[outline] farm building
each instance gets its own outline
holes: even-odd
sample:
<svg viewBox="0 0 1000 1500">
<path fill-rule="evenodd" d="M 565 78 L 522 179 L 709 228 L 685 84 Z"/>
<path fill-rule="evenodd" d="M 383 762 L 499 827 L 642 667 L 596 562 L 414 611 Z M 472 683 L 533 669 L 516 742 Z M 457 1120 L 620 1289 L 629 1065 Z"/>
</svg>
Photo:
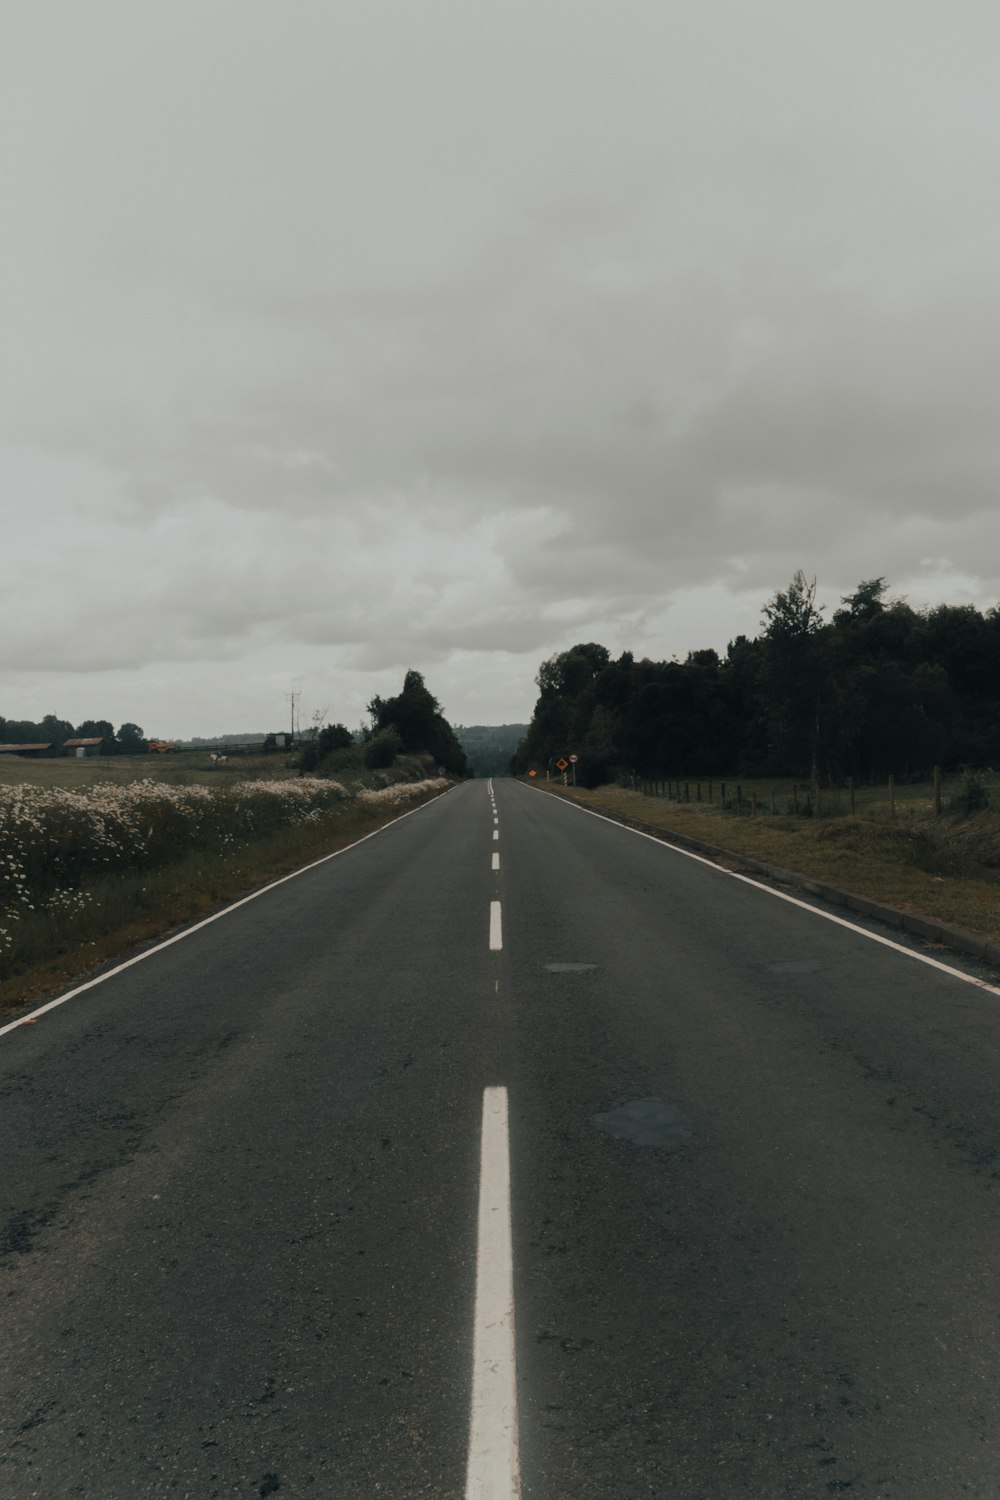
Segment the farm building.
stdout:
<svg viewBox="0 0 1000 1500">
<path fill-rule="evenodd" d="M 103 742 L 101 738 L 78 738 L 66 740 L 63 745 L 63 750 L 67 753 L 82 758 L 98 754 Z"/>
<path fill-rule="evenodd" d="M 0 743 L 0 754 L 24 756 L 31 758 L 39 758 L 51 752 L 53 748 L 52 743 Z"/>
</svg>

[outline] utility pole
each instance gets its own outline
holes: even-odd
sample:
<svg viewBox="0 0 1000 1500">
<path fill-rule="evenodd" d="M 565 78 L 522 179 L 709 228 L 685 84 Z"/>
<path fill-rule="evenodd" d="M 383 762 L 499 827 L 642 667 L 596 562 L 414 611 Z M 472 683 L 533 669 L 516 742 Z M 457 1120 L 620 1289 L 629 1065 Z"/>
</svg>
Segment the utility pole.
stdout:
<svg viewBox="0 0 1000 1500">
<path fill-rule="evenodd" d="M 291 740 L 294 744 L 296 736 L 296 712 L 298 702 L 301 696 L 301 692 L 292 691 L 285 694 L 286 699 L 290 704 L 290 718 Z"/>
</svg>

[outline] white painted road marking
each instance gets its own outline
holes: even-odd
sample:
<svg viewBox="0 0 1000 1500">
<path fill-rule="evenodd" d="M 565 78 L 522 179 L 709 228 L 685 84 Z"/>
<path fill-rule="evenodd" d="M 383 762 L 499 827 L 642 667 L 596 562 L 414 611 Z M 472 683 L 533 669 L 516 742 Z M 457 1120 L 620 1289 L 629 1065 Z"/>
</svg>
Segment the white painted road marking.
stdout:
<svg viewBox="0 0 1000 1500">
<path fill-rule="evenodd" d="M 855 923 L 770 887 L 749 876 L 725 869 L 710 859 L 638 829 L 634 829 L 570 799 L 559 798 L 560 803 L 607 822 L 626 832 L 638 835 L 708 867 L 719 873 L 749 885 L 769 895 L 858 934 L 863 937 L 999 997 L 1000 988 L 976 977 L 864 928 Z"/>
<path fill-rule="evenodd" d="M 499 870 L 500 862 L 500 857 L 498 852 L 494 852 L 492 856 L 492 868 L 494 871 Z"/>
<path fill-rule="evenodd" d="M 93 988 L 136 964 L 142 962 L 168 947 L 183 940 L 240 907 L 304 873 L 344 854 L 382 833 L 403 819 L 423 810 L 430 803 L 425 803 L 400 815 L 388 823 L 343 848 L 310 863 L 228 905 L 219 911 L 152 947 L 40 1006 L 26 1016 L 0 1027 L 0 1036 L 31 1022 L 46 1012 Z"/>
<path fill-rule="evenodd" d="M 493 835 L 493 840 L 496 841 L 499 839 L 499 834 L 497 830 L 494 830 Z"/>
<path fill-rule="evenodd" d="M 492 901 L 490 908 L 490 921 L 489 946 L 491 951 L 499 951 L 502 947 L 502 928 L 501 905 L 500 901 Z"/>
<path fill-rule="evenodd" d="M 508 1111 L 507 1089 L 489 1086 L 484 1093 L 483 1101 L 471 1411 L 465 1500 L 519 1500 L 520 1487 L 516 1382 Z"/>
</svg>

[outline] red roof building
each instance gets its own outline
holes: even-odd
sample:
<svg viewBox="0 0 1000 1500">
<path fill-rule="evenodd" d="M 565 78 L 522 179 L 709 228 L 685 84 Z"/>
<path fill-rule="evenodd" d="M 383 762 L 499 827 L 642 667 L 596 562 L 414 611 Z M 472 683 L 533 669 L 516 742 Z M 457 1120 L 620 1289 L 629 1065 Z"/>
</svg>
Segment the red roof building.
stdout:
<svg viewBox="0 0 1000 1500">
<path fill-rule="evenodd" d="M 103 743 L 102 737 L 88 737 L 86 738 L 74 738 L 64 741 L 63 746 L 64 750 L 78 757 L 96 754 Z"/>
</svg>

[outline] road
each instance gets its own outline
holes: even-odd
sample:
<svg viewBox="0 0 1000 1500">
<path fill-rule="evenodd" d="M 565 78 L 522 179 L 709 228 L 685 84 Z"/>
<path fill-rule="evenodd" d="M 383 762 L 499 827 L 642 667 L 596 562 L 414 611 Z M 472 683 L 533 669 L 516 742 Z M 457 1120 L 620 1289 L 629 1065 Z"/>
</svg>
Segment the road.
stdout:
<svg viewBox="0 0 1000 1500">
<path fill-rule="evenodd" d="M 469 783 L 0 1038 L 3 1226 L 0 1248 L 0 1497 L 446 1497 L 522 1494 L 540 1500 L 875 1500 L 1000 1497 L 1000 996 L 755 886 L 518 783 Z M 507 1378 L 517 1411 L 500 1407 Z"/>
</svg>

